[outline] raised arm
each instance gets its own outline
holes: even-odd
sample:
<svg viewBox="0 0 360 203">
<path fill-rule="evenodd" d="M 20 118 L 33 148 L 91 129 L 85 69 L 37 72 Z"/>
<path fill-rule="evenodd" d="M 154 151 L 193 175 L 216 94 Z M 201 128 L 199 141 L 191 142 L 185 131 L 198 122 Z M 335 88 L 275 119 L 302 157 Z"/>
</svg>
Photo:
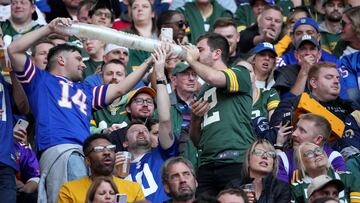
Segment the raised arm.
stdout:
<svg viewBox="0 0 360 203">
<path fill-rule="evenodd" d="M 160 83 L 156 85 L 157 95 L 156 97 L 158 114 L 159 114 L 159 141 L 160 145 L 163 149 L 167 149 L 171 147 L 174 142 L 174 138 L 172 130 L 170 111 L 170 101 L 169 96 L 167 92 L 166 85 L 166 78 L 164 70 L 165 65 L 166 53 L 166 49 L 167 48 L 163 47 L 156 50 L 152 56 L 154 61 L 154 68 L 156 76 L 156 81 L 164 81 L 164 83 Z"/>
<path fill-rule="evenodd" d="M 151 57 L 150 57 L 146 60 L 140 65 L 138 69 L 127 76 L 124 80 L 117 84 L 110 84 L 108 87 L 106 95 L 106 103 L 108 104 L 112 102 L 115 99 L 127 93 L 136 86 L 136 84 L 140 81 L 151 65 L 152 61 Z"/>
<path fill-rule="evenodd" d="M 26 59 L 26 54 L 25 52 L 40 40 L 52 33 L 55 32 L 62 35 L 66 35 L 65 33 L 61 31 L 60 25 L 66 26 L 70 26 L 72 23 L 71 19 L 65 18 L 57 18 L 53 20 L 49 23 L 49 24 L 42 27 L 26 34 L 16 40 L 12 42 L 8 48 L 8 52 L 12 67 L 13 70 L 17 71 L 21 71 L 23 70 Z"/>
<path fill-rule="evenodd" d="M 186 58 L 185 60 L 190 64 L 192 68 L 204 81 L 212 86 L 218 87 L 223 88 L 221 87 L 226 87 L 226 78 L 223 72 L 215 69 L 199 62 L 198 59 L 200 55 L 198 48 L 192 45 L 187 45 L 182 47 L 187 51 Z"/>
</svg>

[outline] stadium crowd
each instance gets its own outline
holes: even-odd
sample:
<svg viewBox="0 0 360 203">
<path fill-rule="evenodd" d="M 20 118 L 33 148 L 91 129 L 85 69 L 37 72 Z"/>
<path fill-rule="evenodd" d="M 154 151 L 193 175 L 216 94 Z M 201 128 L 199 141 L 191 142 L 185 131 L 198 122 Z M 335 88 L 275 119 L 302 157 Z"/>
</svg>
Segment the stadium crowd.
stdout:
<svg viewBox="0 0 360 203">
<path fill-rule="evenodd" d="M 123 203 L 127 202 L 178 203 L 290 203 L 356 203 L 360 201 L 360 1 L 355 0 L 0 0 L 0 202 L 13 203 Z M 109 29 L 141 36 L 140 40 L 159 40 L 161 44 L 150 52 L 103 41 L 99 38 L 70 35 L 65 28 L 77 23 L 92 24 L 101 30 Z M 175 54 L 174 45 L 182 46 L 183 54 Z"/>
</svg>

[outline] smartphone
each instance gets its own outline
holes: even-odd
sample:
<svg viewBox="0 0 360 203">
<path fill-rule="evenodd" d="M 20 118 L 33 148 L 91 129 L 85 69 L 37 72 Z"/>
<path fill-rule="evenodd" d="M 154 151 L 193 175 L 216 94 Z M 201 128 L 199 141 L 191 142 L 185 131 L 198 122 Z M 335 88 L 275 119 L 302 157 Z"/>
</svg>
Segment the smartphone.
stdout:
<svg viewBox="0 0 360 203">
<path fill-rule="evenodd" d="M 161 28 L 161 41 L 165 41 L 172 42 L 173 40 L 173 29 L 171 28 Z"/>
<path fill-rule="evenodd" d="M 16 123 L 13 130 L 16 131 L 19 129 L 22 129 L 26 131 L 27 127 L 28 127 L 29 123 L 28 121 L 21 119 L 19 119 Z"/>
<path fill-rule="evenodd" d="M 125 194 L 116 194 L 116 203 L 127 203 L 127 195 Z"/>
</svg>

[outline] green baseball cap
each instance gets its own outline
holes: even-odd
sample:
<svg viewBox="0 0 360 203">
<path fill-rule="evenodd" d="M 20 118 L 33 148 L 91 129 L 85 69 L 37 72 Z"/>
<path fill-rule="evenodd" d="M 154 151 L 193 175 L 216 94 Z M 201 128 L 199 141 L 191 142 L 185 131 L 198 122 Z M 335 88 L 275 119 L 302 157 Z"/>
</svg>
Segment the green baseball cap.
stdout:
<svg viewBox="0 0 360 203">
<path fill-rule="evenodd" d="M 178 73 L 184 72 L 184 71 L 190 67 L 190 65 L 186 63 L 182 62 L 181 62 L 179 63 L 178 63 L 172 71 L 172 74 L 173 76 L 177 74 Z"/>
</svg>

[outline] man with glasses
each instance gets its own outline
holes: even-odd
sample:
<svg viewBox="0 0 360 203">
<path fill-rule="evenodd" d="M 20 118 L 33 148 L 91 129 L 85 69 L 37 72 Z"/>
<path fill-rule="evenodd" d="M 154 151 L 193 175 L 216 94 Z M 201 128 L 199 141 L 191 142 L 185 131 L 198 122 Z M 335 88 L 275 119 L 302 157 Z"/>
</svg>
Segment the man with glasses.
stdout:
<svg viewBox="0 0 360 203">
<path fill-rule="evenodd" d="M 18 37 L 26 33 L 34 30 L 39 28 L 40 26 L 35 20 L 38 18 L 37 13 L 36 15 L 34 0 L 12 0 L 11 3 L 11 13 L 10 17 L 6 21 L 0 22 L 0 26 L 3 32 L 3 36 L 7 39 L 10 40 L 5 42 L 7 47 L 9 42 L 13 41 Z"/>
<path fill-rule="evenodd" d="M 323 117 L 319 115 L 309 113 L 307 114 L 303 114 L 300 116 L 295 128 L 291 135 L 291 140 L 292 148 L 281 151 L 284 143 L 279 143 L 279 138 L 275 147 L 278 153 L 279 163 L 278 179 L 290 183 L 293 181 L 294 173 L 297 168 L 295 164 L 294 156 L 294 152 L 302 143 L 306 142 L 310 142 L 315 144 L 321 146 L 324 151 L 329 158 L 329 161 L 334 169 L 338 171 L 346 171 L 345 161 L 339 152 L 333 150 L 329 147 L 323 144 L 327 140 L 331 133 L 331 126 L 329 122 Z"/>
<path fill-rule="evenodd" d="M 89 14 L 89 23 L 97 25 L 101 25 L 107 27 L 111 27 L 114 20 L 114 16 L 113 11 L 110 4 L 109 5 L 109 1 L 98 1 L 89 11 L 88 16 Z"/>
<path fill-rule="evenodd" d="M 185 18 L 181 12 L 173 10 L 163 11 L 158 17 L 157 20 L 157 27 L 159 31 L 163 28 L 171 28 L 173 31 L 173 39 L 175 43 L 179 44 L 183 44 L 188 41 L 188 39 L 186 35 L 186 29 L 188 28 L 188 24 L 185 20 Z"/>
<path fill-rule="evenodd" d="M 194 102 L 199 85 L 198 82 L 198 77 L 197 73 L 193 70 L 189 64 L 183 62 L 179 62 L 175 67 L 172 72 L 172 84 L 174 88 L 173 94 L 171 101 L 171 105 L 172 125 L 174 134 L 178 138 L 179 142 L 179 153 L 190 161 L 196 169 L 198 162 L 198 155 L 197 150 L 191 140 L 189 136 L 189 130 L 191 118 L 191 104 Z"/>
<path fill-rule="evenodd" d="M 85 161 L 86 165 L 90 168 L 91 175 L 72 181 L 64 183 L 60 189 L 58 199 L 58 203 L 73 202 L 85 202 L 87 192 L 93 181 L 96 177 L 103 176 L 111 177 L 115 183 L 120 194 L 127 194 L 127 202 L 132 202 L 144 199 L 144 195 L 139 184 L 121 179 L 112 175 L 114 169 L 115 161 L 115 150 L 116 146 L 112 144 L 107 136 L 99 134 L 95 134 L 88 137 L 84 142 L 83 147 L 83 151 L 85 155 Z"/>
</svg>

